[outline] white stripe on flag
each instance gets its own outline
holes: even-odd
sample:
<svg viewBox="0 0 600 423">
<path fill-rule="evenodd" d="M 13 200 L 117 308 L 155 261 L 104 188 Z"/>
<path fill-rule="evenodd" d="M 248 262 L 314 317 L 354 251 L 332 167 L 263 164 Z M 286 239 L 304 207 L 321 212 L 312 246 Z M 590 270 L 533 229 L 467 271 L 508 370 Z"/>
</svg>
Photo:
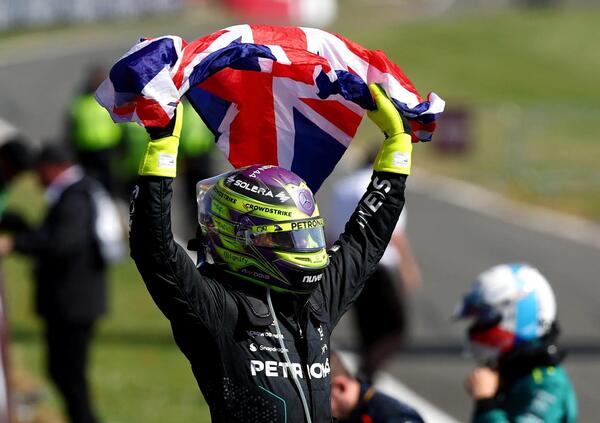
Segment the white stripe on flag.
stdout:
<svg viewBox="0 0 600 423">
<path fill-rule="evenodd" d="M 229 157 L 230 149 L 230 128 L 231 124 L 239 112 L 236 104 L 232 103 L 226 113 L 225 116 L 221 122 L 218 131 L 221 135 L 220 135 L 217 143 L 217 147 L 223 152 L 226 157 Z"/>
<path fill-rule="evenodd" d="M 278 63 L 289 65 L 292 63 L 285 52 L 281 46 L 277 45 L 267 45 L 267 46 L 271 51 L 271 53 L 275 56 Z"/>
<path fill-rule="evenodd" d="M 179 93 L 173 81 L 168 69 L 165 67 L 151 80 L 146 84 L 141 93 L 144 97 L 153 99 L 159 103 L 170 118 L 174 115 L 175 108 L 180 99 Z"/>
</svg>

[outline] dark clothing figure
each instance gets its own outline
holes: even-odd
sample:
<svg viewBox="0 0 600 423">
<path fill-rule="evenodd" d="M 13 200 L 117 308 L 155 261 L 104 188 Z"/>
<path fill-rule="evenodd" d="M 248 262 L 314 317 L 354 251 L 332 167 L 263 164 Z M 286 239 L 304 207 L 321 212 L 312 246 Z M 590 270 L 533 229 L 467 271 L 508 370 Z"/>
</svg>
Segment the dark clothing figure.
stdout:
<svg viewBox="0 0 600 423">
<path fill-rule="evenodd" d="M 549 335 L 531 344 L 514 350 L 500 360 L 498 369 L 500 376 L 500 388 L 495 397 L 476 401 L 472 421 L 476 423 L 504 423 L 518 421 L 522 418 L 536 421 L 570 423 L 577 421 L 578 407 L 575 391 L 568 375 L 561 363 L 567 353 L 557 344 L 558 326 L 554 325 Z"/>
<path fill-rule="evenodd" d="M 96 422 L 97 420 L 93 413 L 86 373 L 88 361 L 88 352 L 94 329 L 94 322 L 69 322 L 48 320 L 46 326 L 46 337 L 48 349 L 47 356 L 47 368 L 50 376 L 64 398 L 68 414 L 72 422 Z"/>
<path fill-rule="evenodd" d="M 295 374 L 307 401 L 313 423 L 331 422 L 329 345 L 330 335 L 338 321 L 356 299 L 369 275 L 373 272 L 386 247 L 404 203 L 405 175 L 375 171 L 371 183 L 340 238 L 330 251 L 330 261 L 317 288 L 307 297 L 272 293 L 274 316 L 268 306 L 267 291 L 208 265 L 197 268 L 184 249 L 175 243 L 171 230 L 170 213 L 172 190 L 172 178 L 145 176 L 140 178 L 132 207 L 131 252 L 152 297 L 171 323 L 175 340 L 190 362 L 195 376 L 210 408 L 213 422 L 304 422 L 305 418 L 300 396 L 293 380 Z M 374 198 L 381 199 L 375 214 L 365 214 L 369 203 Z M 284 361 L 284 353 L 289 356 L 290 366 Z M 273 326 L 277 318 L 281 333 Z"/>
<path fill-rule="evenodd" d="M 32 155 L 27 141 L 20 134 L 16 134 L 0 143 L 0 236 L 4 237 L 3 233 L 16 233 L 29 227 L 19 215 L 6 211 L 10 186 L 16 177 L 31 167 L 32 163 Z M 6 252 L 6 243 L 4 247 L 0 246 L 0 393 L 0 423 L 9 423 L 12 406 L 9 379 L 9 326 L 6 314 L 4 283 L 2 269 L 2 257 Z"/>
<path fill-rule="evenodd" d="M 340 421 L 340 423 L 423 423 L 424 421 L 417 411 L 405 404 L 383 393 L 378 391 L 372 386 L 368 384 L 362 384 L 359 403 L 348 418 Z"/>
<path fill-rule="evenodd" d="M 28 141 L 20 135 L 14 135 L 3 142 L 0 142 L 0 229 L 8 231 L 12 230 L 11 226 L 5 223 L 6 219 L 5 210 L 8 198 L 8 189 L 13 180 L 21 173 L 31 168 L 33 159 L 32 154 L 28 145 Z"/>
<path fill-rule="evenodd" d="M 62 173 L 47 191 L 51 206 L 45 219 L 39 229 L 18 234 L 15 238 L 15 250 L 32 256 L 35 262 L 36 310 L 46 323 L 46 339 L 48 351 L 48 369 L 50 376 L 64 397 L 71 423 L 93 423 L 97 421 L 90 405 L 86 372 L 87 354 L 95 321 L 106 311 L 106 287 L 105 266 L 101 257 L 94 229 L 95 214 L 91 196 L 91 188 L 94 181 L 85 176 L 79 167 L 73 165 Z"/>
<path fill-rule="evenodd" d="M 366 380 L 372 380 L 378 371 L 394 353 L 402 347 L 407 338 L 410 320 L 408 307 L 411 291 L 417 288 L 421 282 L 420 270 L 405 231 L 406 223 L 406 213 L 404 209 L 395 227 L 390 242 L 375 271 L 370 277 L 355 304 L 355 321 L 360 337 L 360 356 L 359 374 Z M 344 223 L 349 217 L 370 181 L 371 170 L 365 167 L 357 170 L 337 181 L 333 186 L 328 209 L 321 209 L 325 216 L 329 240 L 335 240 L 344 229 Z"/>
<path fill-rule="evenodd" d="M 399 349 L 405 337 L 407 322 L 406 314 L 405 297 L 402 292 L 402 284 L 397 282 L 399 277 L 396 270 L 385 266 L 379 265 L 374 273 L 367 282 L 361 294 L 355 303 L 356 319 L 362 342 L 363 351 L 361 369 L 362 376 L 371 379 L 375 372 L 386 359 Z"/>
<path fill-rule="evenodd" d="M 115 162 L 117 155 L 116 147 L 112 148 L 99 149 L 94 151 L 78 151 L 78 162 L 81 164 L 88 174 L 100 182 L 104 188 L 113 196 L 119 189 L 113 170 L 113 163 Z"/>
</svg>

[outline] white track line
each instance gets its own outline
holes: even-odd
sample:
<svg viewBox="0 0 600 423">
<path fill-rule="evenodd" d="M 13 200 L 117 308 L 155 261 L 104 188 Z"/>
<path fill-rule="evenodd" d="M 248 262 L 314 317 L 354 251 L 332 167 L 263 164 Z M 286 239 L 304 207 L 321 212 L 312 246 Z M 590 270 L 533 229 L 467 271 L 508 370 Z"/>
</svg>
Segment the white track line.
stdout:
<svg viewBox="0 0 600 423">
<path fill-rule="evenodd" d="M 529 205 L 508 199 L 502 195 L 470 183 L 446 177 L 431 174 L 421 169 L 417 169 L 409 181 L 408 186 L 410 190 L 428 195 L 438 200 L 483 214 L 505 222 L 583 244 L 600 250 L 600 225 L 585 219 L 537 206 Z"/>
</svg>

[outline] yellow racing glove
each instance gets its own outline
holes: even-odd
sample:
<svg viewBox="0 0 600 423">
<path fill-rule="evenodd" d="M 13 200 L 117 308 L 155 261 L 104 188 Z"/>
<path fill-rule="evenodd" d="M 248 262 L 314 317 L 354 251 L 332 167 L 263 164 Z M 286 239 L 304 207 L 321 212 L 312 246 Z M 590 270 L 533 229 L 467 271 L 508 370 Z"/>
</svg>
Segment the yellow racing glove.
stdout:
<svg viewBox="0 0 600 423">
<path fill-rule="evenodd" d="M 176 174 L 177 155 L 179 142 L 183 120 L 183 106 L 180 102 L 176 109 L 174 116 L 166 127 L 147 127 L 146 129 L 150 137 L 145 153 L 139 165 L 138 174 L 145 176 L 161 176 L 174 178 Z"/>
<path fill-rule="evenodd" d="M 412 139 L 408 122 L 403 118 L 385 92 L 379 85 L 373 83 L 369 85 L 372 96 L 376 105 L 376 109 L 372 111 L 368 111 L 368 116 L 380 129 L 386 136 L 373 165 L 375 171 L 379 171 L 397 173 L 409 175 L 411 169 Z"/>
</svg>

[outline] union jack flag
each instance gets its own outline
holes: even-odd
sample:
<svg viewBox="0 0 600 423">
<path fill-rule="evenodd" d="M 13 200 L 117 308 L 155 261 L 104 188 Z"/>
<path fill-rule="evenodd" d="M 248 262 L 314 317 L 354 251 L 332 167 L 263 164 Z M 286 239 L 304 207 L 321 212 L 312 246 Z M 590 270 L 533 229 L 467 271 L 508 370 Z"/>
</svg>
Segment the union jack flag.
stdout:
<svg viewBox="0 0 600 423">
<path fill-rule="evenodd" d="M 217 145 L 235 168 L 257 163 L 278 165 L 293 171 L 305 179 L 312 189 L 316 190 L 331 172 L 352 140 L 367 108 L 373 110 L 374 104 L 368 88 L 368 83 L 377 82 L 384 88 L 399 110 L 410 121 L 413 132 L 413 142 L 430 140 L 435 127 L 435 120 L 444 110 L 444 101 L 432 92 L 425 102 L 404 73 L 380 51 L 371 51 L 341 36 L 313 28 L 258 25 L 238 25 L 221 30 L 188 43 L 176 35 L 140 40 L 112 67 L 109 77 L 98 89 L 95 97 L 110 113 L 115 122 L 135 121 L 144 126 L 164 126 L 169 122 L 180 99 L 184 94 L 216 137 Z"/>
</svg>

